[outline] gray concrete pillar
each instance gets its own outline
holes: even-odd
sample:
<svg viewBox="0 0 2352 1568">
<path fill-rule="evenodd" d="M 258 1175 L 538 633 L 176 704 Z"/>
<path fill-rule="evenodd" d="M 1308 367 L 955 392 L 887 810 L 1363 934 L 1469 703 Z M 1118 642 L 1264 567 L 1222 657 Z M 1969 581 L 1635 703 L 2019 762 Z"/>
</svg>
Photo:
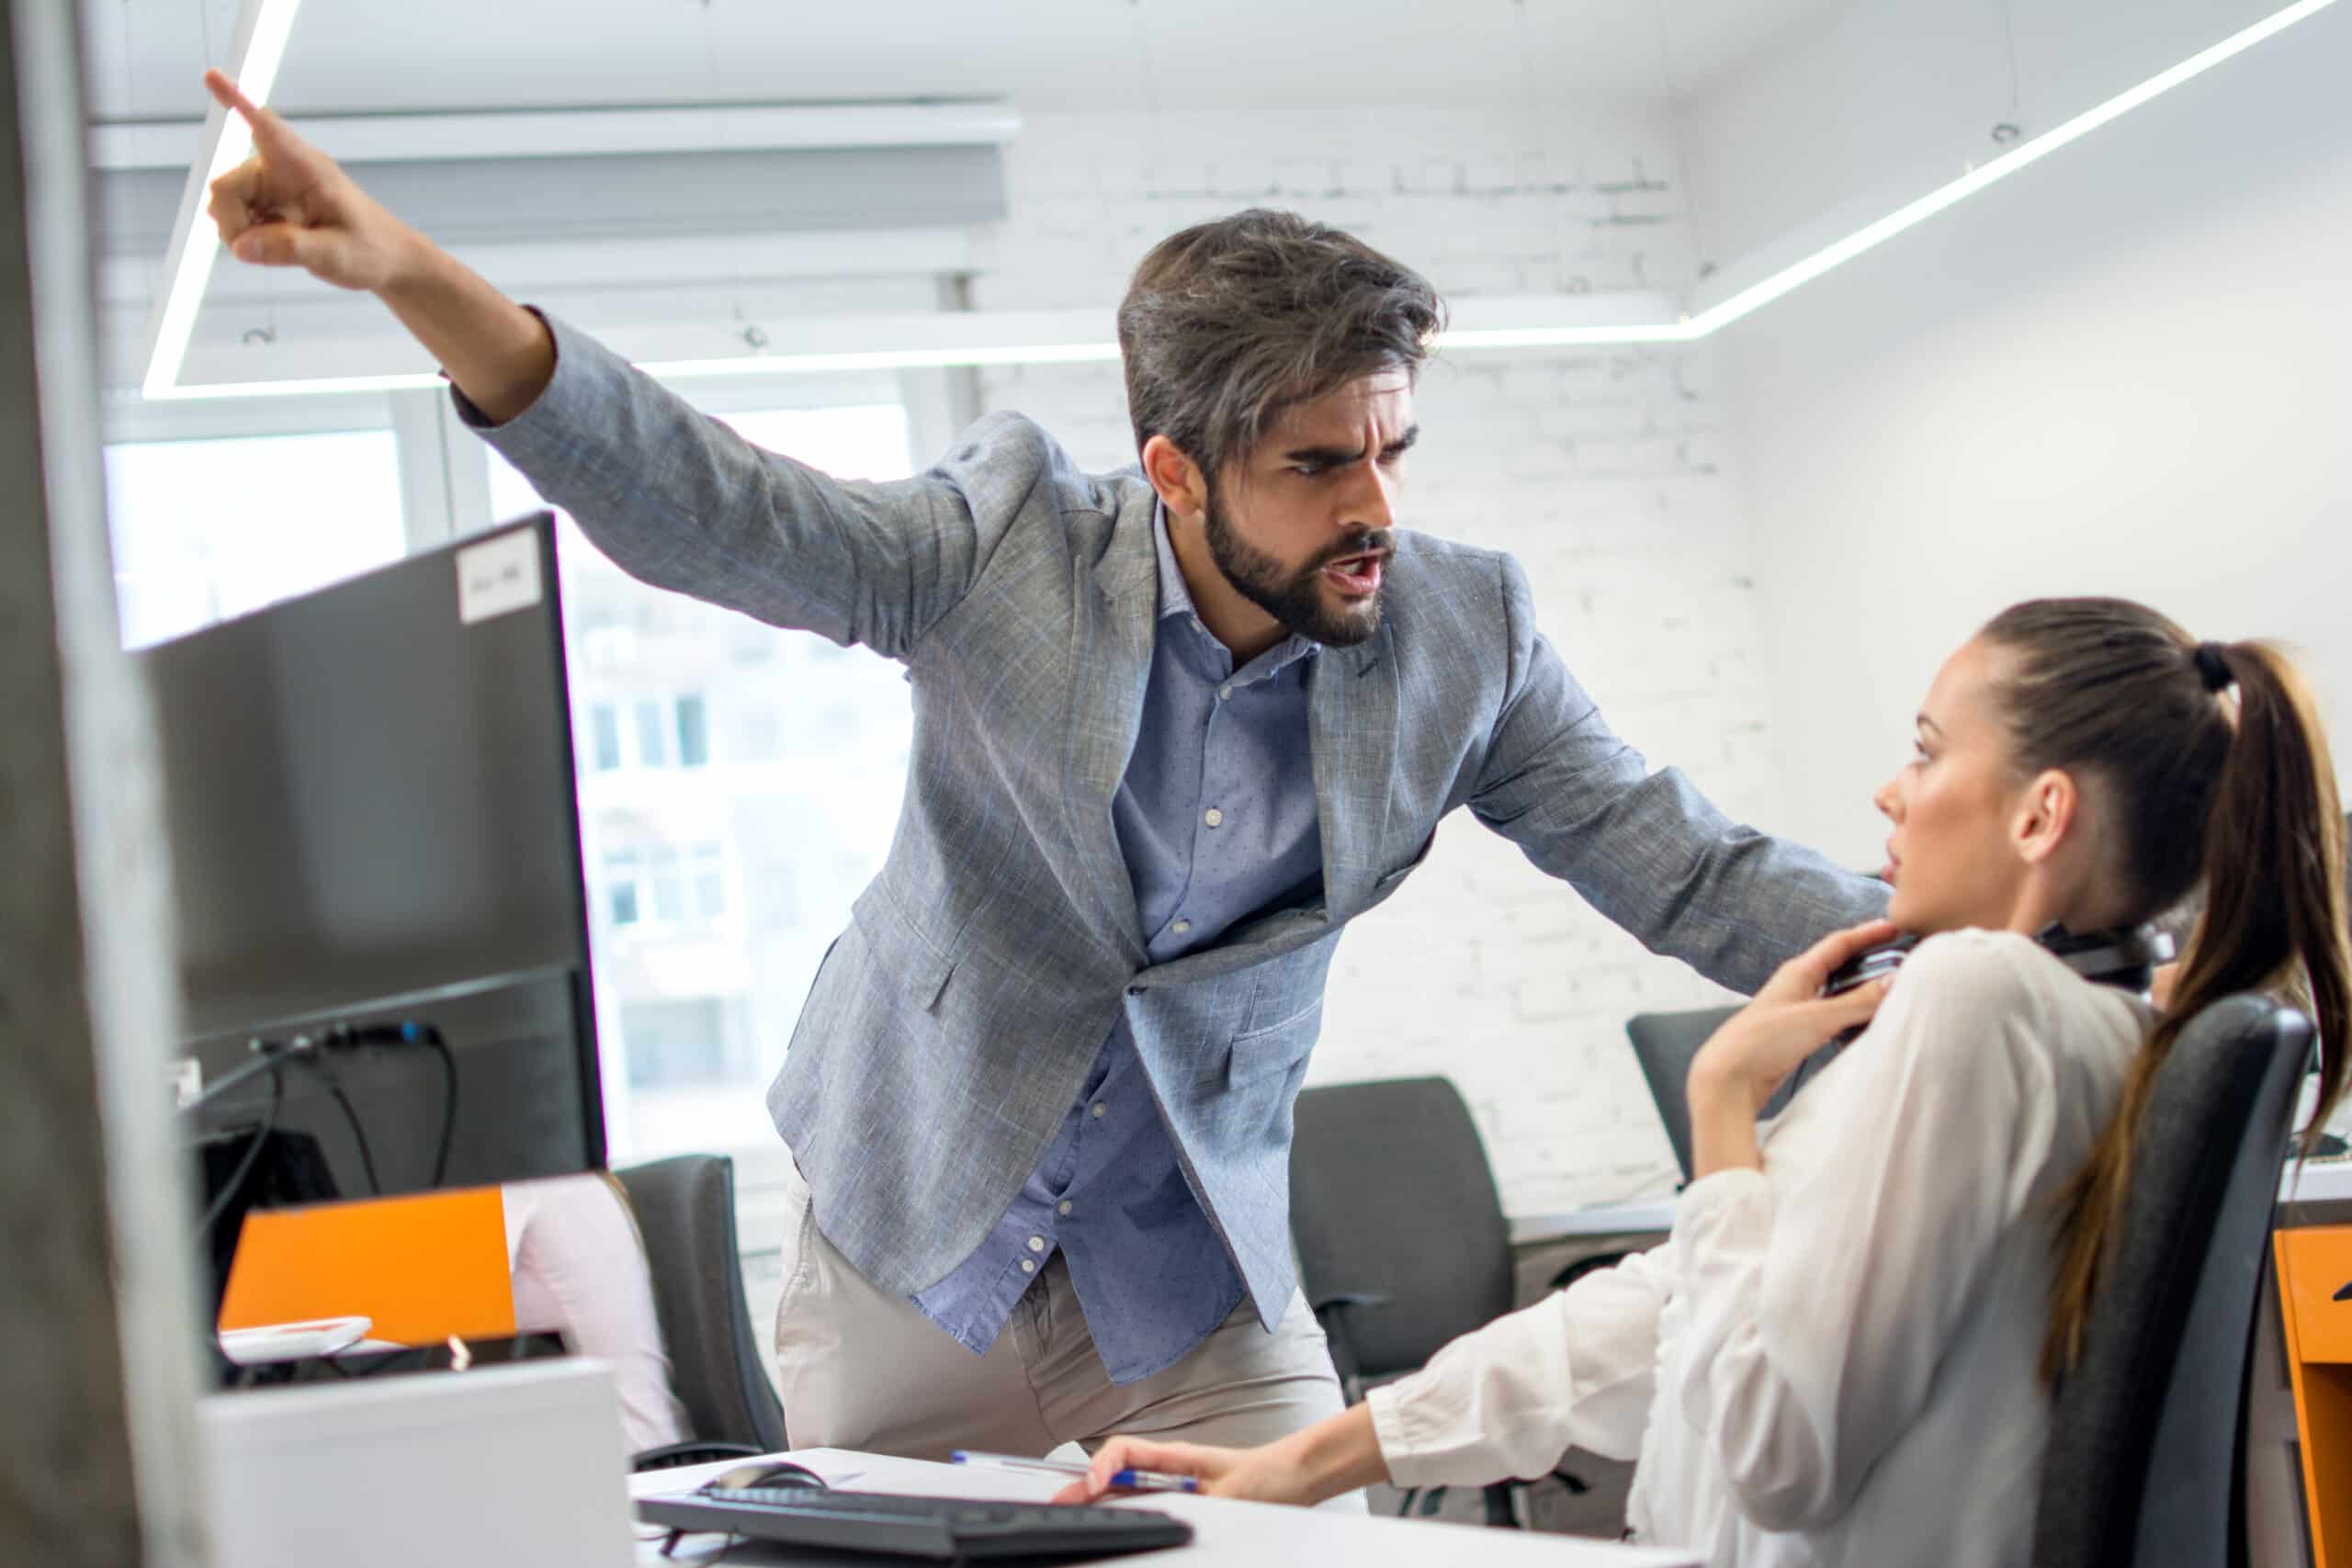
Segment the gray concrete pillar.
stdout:
<svg viewBox="0 0 2352 1568">
<path fill-rule="evenodd" d="M 203 1560 L 193 1421 L 197 1331 L 189 1199 L 176 1156 L 163 1065 L 175 1029 L 166 877 L 150 712 L 118 643 L 102 491 L 77 17 L 71 0 L 0 0 L 0 89 L 7 95 L 0 123 L 0 1562 L 52 1568 L 197 1564 Z"/>
</svg>

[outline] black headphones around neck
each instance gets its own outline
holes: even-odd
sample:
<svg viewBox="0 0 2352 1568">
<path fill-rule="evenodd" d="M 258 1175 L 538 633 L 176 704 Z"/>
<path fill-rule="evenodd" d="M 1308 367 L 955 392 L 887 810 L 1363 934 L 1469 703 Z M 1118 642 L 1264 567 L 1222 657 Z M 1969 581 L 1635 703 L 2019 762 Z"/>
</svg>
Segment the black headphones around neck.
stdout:
<svg viewBox="0 0 2352 1568">
<path fill-rule="evenodd" d="M 2152 923 L 2076 934 L 2054 920 L 2036 933 L 2034 940 L 2073 971 L 2091 982 L 2143 993 L 2150 989 L 2155 967 L 2171 961 L 2177 953 L 2173 934 Z M 1917 935 L 1904 935 L 1858 954 L 1832 973 L 1819 994 L 1825 998 L 1837 996 L 1870 981 L 1892 975 L 1922 939 Z"/>
</svg>

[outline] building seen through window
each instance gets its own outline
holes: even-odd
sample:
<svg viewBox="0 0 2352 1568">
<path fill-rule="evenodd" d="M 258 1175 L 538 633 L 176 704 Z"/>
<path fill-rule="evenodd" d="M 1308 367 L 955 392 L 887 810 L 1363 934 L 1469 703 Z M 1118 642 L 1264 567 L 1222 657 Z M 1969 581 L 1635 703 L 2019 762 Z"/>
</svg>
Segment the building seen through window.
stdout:
<svg viewBox="0 0 2352 1568">
<path fill-rule="evenodd" d="M 763 1100 L 819 963 L 887 851 L 899 810 L 911 732 L 910 693 L 896 664 L 643 585 L 614 568 L 566 517 L 559 529 L 582 824 L 597 981 L 608 1134 L 616 1161 L 773 1141 Z M 844 478 L 892 479 L 910 473 L 907 415 L 894 404 L 727 415 L 747 438 Z M 545 504 L 492 453 L 492 515 L 511 518 Z"/>
</svg>

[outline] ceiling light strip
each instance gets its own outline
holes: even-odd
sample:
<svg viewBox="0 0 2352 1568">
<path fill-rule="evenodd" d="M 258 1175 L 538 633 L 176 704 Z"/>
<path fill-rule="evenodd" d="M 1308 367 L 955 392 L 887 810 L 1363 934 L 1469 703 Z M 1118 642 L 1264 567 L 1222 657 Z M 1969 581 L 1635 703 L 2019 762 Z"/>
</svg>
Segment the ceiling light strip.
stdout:
<svg viewBox="0 0 2352 1568">
<path fill-rule="evenodd" d="M 1709 335 L 1976 193 L 2332 5 L 2336 0 L 2300 0 L 2005 153 L 1690 318 L 1690 338 Z"/>
<path fill-rule="evenodd" d="M 242 118 L 215 106 L 207 121 L 211 152 L 193 165 L 167 255 L 167 289 L 150 340 L 142 391 L 150 398 L 167 396 L 175 388 L 192 337 L 196 319 L 220 249 L 217 231 L 204 213 L 209 184 L 244 160 L 251 152 L 251 133 Z M 266 104 L 285 55 L 300 0 L 244 0 L 226 71 L 256 104 Z"/>
</svg>

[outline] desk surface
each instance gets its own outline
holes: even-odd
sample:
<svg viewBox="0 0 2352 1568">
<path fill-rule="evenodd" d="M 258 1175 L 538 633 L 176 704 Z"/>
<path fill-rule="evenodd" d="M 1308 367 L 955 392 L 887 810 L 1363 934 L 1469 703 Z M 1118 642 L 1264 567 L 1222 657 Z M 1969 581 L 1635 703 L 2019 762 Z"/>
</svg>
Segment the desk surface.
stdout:
<svg viewBox="0 0 2352 1568">
<path fill-rule="evenodd" d="M 1670 1193 L 1650 1200 L 1543 1213 L 1513 1214 L 1509 1220 L 1512 1243 L 1521 1245 L 1583 1236 L 1663 1234 L 1671 1228 L 1676 1199 Z M 2278 1193 L 2278 1201 L 2330 1201 L 2352 1199 L 2352 1157 L 2308 1161 L 2299 1176 L 2292 1160 L 2283 1168 Z"/>
<path fill-rule="evenodd" d="M 1454 1564 L 1547 1564 L 1554 1568 L 1692 1568 L 1700 1560 L 1692 1553 L 1563 1536 L 1304 1509 L 1161 1493 L 1125 1505 L 1161 1510 L 1187 1520 L 1196 1534 L 1187 1548 L 1104 1560 L 1109 1562 L 1157 1563 L 1187 1557 L 1238 1568 L 1301 1568 L 1302 1564 L 1345 1562 L 1354 1568 L 1449 1568 Z M 919 1495 L 971 1496 L 1011 1501 L 1039 1501 L 1050 1496 L 1060 1483 L 1053 1477 L 986 1471 L 836 1450 L 798 1450 L 788 1456 L 818 1472 L 835 1486 Z M 729 1465 L 723 1463 L 639 1474 L 631 1478 L 632 1495 L 691 1490 Z M 659 1555 L 662 1534 L 640 1525 L 639 1563 L 695 1563 L 719 1552 L 719 1538 L 687 1538 L 670 1560 Z M 724 1557 L 729 1568 L 805 1562 L 775 1546 L 740 1544 Z"/>
</svg>

